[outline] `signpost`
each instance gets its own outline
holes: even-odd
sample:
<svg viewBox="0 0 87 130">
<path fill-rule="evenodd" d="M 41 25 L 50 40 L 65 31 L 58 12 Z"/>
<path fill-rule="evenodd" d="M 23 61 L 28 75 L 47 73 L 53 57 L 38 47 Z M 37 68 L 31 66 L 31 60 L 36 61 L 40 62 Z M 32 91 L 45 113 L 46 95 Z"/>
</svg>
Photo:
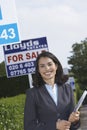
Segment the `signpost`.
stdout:
<svg viewBox="0 0 87 130">
<path fill-rule="evenodd" d="M 68 82 L 71 86 L 74 91 L 75 89 L 75 81 L 74 77 L 69 77 Z"/>
<path fill-rule="evenodd" d="M 46 37 L 42 37 L 42 38 L 31 39 L 29 40 L 25 40 L 20 43 L 12 44 L 4 46 L 3 45 L 5 59 L 5 63 L 7 75 L 7 77 L 12 77 L 24 75 L 31 74 L 35 72 L 35 62 L 38 55 L 39 54 L 44 51 L 48 51 L 48 47 Z"/>
<path fill-rule="evenodd" d="M 15 0 L 0 0 L 0 45 L 11 43 L 18 43 L 20 41 L 19 34 L 18 24 L 17 17 L 16 13 Z"/>
</svg>

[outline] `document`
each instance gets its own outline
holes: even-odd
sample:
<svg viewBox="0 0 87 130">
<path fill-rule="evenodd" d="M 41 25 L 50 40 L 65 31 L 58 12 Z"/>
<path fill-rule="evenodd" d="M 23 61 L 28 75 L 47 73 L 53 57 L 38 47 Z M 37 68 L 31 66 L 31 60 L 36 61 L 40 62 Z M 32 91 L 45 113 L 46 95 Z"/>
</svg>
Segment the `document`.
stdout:
<svg viewBox="0 0 87 130">
<path fill-rule="evenodd" d="M 82 104 L 87 94 L 87 91 L 85 90 L 82 95 L 75 107 L 74 110 L 74 111 L 78 111 Z"/>
</svg>

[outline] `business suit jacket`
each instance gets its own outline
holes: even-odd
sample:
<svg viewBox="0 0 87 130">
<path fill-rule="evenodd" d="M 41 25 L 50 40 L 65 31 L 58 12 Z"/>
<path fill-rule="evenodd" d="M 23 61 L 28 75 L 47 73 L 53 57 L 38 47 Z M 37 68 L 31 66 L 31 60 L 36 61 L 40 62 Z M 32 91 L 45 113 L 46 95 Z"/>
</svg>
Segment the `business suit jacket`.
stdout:
<svg viewBox="0 0 87 130">
<path fill-rule="evenodd" d="M 33 87 L 35 88 L 29 89 L 27 90 L 26 97 L 24 112 L 24 130 L 56 130 L 56 121 L 59 119 L 68 120 L 70 113 L 73 111 L 74 107 L 74 99 L 73 92 L 71 86 L 65 84 L 61 86 L 58 86 L 58 102 L 56 107 L 56 105 L 52 98 L 45 87 L 46 86 L 42 86 L 39 88 Z M 72 124 L 70 130 L 76 130 L 78 128 L 79 124 L 78 121 L 76 124 Z"/>
</svg>

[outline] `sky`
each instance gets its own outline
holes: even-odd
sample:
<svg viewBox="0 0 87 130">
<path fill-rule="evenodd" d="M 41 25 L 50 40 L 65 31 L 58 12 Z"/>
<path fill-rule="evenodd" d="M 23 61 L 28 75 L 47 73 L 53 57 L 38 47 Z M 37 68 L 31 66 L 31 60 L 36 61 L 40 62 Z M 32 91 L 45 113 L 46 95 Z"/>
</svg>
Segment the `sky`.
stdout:
<svg viewBox="0 0 87 130">
<path fill-rule="evenodd" d="M 69 68 L 70 65 L 68 65 L 68 57 L 69 57 L 73 54 L 71 53 L 72 49 L 72 45 L 77 42 L 78 43 L 79 43 L 87 37 L 87 0 L 44 0 L 15 0 L 17 13 L 18 23 L 20 32 L 21 40 L 32 39 L 34 38 L 45 37 L 47 38 L 48 48 L 49 46 L 49 51 L 56 55 L 59 60 L 64 68 Z M 4 59 L 3 48 L 4 47 L 0 46 L 0 64 Z"/>
</svg>

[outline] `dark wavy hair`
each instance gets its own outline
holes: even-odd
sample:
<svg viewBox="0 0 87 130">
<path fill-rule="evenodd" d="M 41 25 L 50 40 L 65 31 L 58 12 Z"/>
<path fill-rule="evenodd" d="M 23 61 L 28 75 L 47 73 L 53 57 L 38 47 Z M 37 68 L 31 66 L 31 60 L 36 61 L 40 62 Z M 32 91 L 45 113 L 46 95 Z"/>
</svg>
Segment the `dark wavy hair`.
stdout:
<svg viewBox="0 0 87 130">
<path fill-rule="evenodd" d="M 38 65 L 40 58 L 45 57 L 47 57 L 53 60 L 53 61 L 58 67 L 56 71 L 55 79 L 55 83 L 59 85 L 61 85 L 65 83 L 67 81 L 68 77 L 67 76 L 63 74 L 63 69 L 61 64 L 55 55 L 50 52 L 46 51 L 41 53 L 40 53 L 37 58 L 36 61 L 36 67 L 35 74 L 33 76 L 33 86 L 36 87 L 40 87 L 45 84 L 45 83 L 39 72 L 39 66 Z"/>
</svg>

